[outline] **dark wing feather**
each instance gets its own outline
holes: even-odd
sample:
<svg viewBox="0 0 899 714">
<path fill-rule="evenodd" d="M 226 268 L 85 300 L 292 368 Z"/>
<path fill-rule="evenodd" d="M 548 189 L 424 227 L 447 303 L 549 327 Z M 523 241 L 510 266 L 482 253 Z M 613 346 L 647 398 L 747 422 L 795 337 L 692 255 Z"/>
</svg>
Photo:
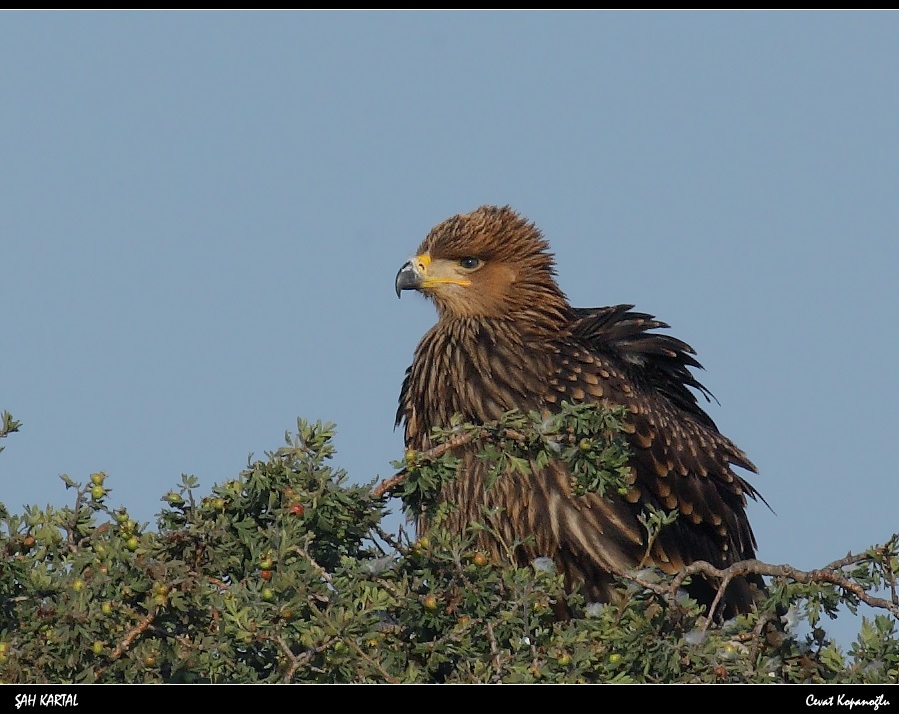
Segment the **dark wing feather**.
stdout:
<svg viewBox="0 0 899 714">
<path fill-rule="evenodd" d="M 700 407 L 691 388 L 709 395 L 688 369 L 699 365 L 690 346 L 678 339 L 649 331 L 668 326 L 649 315 L 631 311 L 631 305 L 575 310 L 570 341 L 562 351 L 559 373 L 553 383 L 559 399 L 601 400 L 629 408 L 630 443 L 633 450 L 633 483 L 627 498 L 634 519 L 646 503 L 668 510 L 677 508 L 681 515 L 674 524 L 662 530 L 651 554 L 655 564 L 672 574 L 691 562 L 705 560 L 720 568 L 755 555 L 756 542 L 746 515 L 747 496 L 757 498 L 756 490 L 732 469 L 736 466 L 755 472 L 755 467 L 743 452 L 719 432 L 710 416 Z M 730 590 L 727 614 L 747 609 L 752 601 L 747 582 L 741 581 Z M 700 582 L 693 590 L 700 591 L 709 587 Z M 754 585 L 762 587 L 761 579 L 754 579 Z"/>
<path fill-rule="evenodd" d="M 632 311 L 633 305 L 625 304 L 599 308 L 573 308 L 575 319 L 571 329 L 575 339 L 582 340 L 594 349 L 611 353 L 637 367 L 634 374 L 649 381 L 652 387 L 670 399 L 674 404 L 714 427 L 712 420 L 699 405 L 694 390 L 702 394 L 708 402 L 715 396 L 695 378 L 689 368 L 704 369 L 694 357 L 696 351 L 688 344 L 669 335 L 651 332 L 656 329 L 668 329 L 669 325 L 648 314 Z"/>
</svg>

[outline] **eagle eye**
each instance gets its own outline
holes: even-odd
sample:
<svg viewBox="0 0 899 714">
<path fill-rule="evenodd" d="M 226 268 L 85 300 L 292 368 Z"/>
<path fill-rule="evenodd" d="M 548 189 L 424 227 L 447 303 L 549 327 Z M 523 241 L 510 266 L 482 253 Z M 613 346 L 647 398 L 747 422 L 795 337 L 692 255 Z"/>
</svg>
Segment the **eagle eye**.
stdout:
<svg viewBox="0 0 899 714">
<path fill-rule="evenodd" d="M 463 268 L 467 270 L 473 270 L 479 267 L 481 263 L 480 259 L 473 257 L 464 257 L 459 260 L 459 265 Z"/>
</svg>

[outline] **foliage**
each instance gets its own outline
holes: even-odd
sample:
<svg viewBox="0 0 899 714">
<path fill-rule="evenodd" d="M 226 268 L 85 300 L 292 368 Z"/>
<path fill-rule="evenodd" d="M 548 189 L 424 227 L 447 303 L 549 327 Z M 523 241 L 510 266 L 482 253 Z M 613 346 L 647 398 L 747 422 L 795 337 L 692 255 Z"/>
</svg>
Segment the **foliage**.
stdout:
<svg viewBox="0 0 899 714">
<path fill-rule="evenodd" d="M 549 460 L 561 457 L 569 464 L 574 492 L 582 494 L 591 491 L 603 494 L 610 490 L 626 493 L 630 470 L 627 465 L 629 452 L 624 437 L 625 407 L 598 408 L 594 405 L 562 402 L 558 412 L 547 416 L 536 413 L 524 414 L 519 411 L 510 411 L 496 422 L 482 425 L 464 424 L 456 418 L 448 429 L 434 428 L 434 440 L 442 445 L 423 455 L 407 450 L 404 463 L 394 465 L 406 468 L 408 476 L 403 483 L 401 498 L 411 514 L 417 516 L 426 508 L 434 508 L 443 483 L 454 476 L 459 462 L 450 448 L 478 439 L 482 442 L 481 456 L 490 466 L 490 475 L 494 481 L 511 467 L 523 473 L 531 468 L 532 463 L 541 469 Z"/>
<path fill-rule="evenodd" d="M 899 607 L 896 603 L 897 539 L 813 573 L 772 571 L 771 597 L 754 613 L 720 625 L 706 621 L 702 609 L 681 591 L 681 583 L 649 570 L 623 575 L 620 601 L 606 605 L 589 604 L 566 594 L 550 560 L 540 559 L 525 568 L 489 561 L 466 541 L 438 530 L 411 539 L 382 532 L 386 489 L 348 484 L 346 473 L 331 466 L 333 425 L 300 421 L 285 445 L 200 497 L 198 480 L 188 475 L 166 495 L 154 529 L 108 506 L 111 478 L 96 472 L 83 484 L 64 477 L 74 501 L 68 508 L 28 508 L 19 516 L 0 505 L 0 680 L 7 682 L 885 682 L 899 677 Z M 568 406 L 557 418 L 510 414 L 501 423 L 478 427 L 460 425 L 442 435 L 447 441 L 479 439 L 487 459 L 500 464 L 561 456 L 574 466 L 578 488 L 622 488 L 627 479 L 616 413 Z M 453 464 L 450 448 L 408 454 L 394 483 L 413 511 L 428 501 L 441 478 L 450 478 Z M 872 608 L 874 617 L 862 619 L 857 641 L 845 652 L 827 636 L 823 623 L 841 605 Z M 664 527 L 674 514 L 647 514 L 647 531 Z M 582 617 L 562 621 L 555 615 L 565 600 Z M 2 436 L 19 426 L 6 414 Z M 804 623 L 809 635 L 793 635 L 795 623 Z M 875 598 L 889 590 L 892 600 Z"/>
<path fill-rule="evenodd" d="M 5 411 L 0 416 L 0 438 L 4 438 L 8 436 L 8 434 L 13 433 L 18 431 L 21 423 L 14 419 L 9 412 Z M 2 452 L 4 447 L 0 447 L 0 452 Z"/>
</svg>

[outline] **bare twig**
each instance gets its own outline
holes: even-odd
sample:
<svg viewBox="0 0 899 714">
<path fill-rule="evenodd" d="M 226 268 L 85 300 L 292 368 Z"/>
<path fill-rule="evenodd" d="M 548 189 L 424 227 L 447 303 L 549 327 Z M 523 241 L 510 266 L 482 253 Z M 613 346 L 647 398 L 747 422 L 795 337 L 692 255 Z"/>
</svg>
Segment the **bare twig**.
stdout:
<svg viewBox="0 0 899 714">
<path fill-rule="evenodd" d="M 734 576 L 733 574 L 728 573 L 723 575 L 714 598 L 708 611 L 708 616 L 700 629 L 703 631 L 707 629 L 709 625 L 714 619 L 714 614 L 718 612 L 718 608 L 730 582 L 731 582 Z"/>
<path fill-rule="evenodd" d="M 400 544 L 398 539 L 391 534 L 388 533 L 381 528 L 380 524 L 374 524 L 373 529 L 380 539 L 382 540 L 395 551 L 400 550 Z M 387 555 L 387 553 L 379 542 L 373 540 L 373 543 L 383 555 Z"/>
<path fill-rule="evenodd" d="M 377 671 L 380 673 L 384 680 L 390 683 L 399 683 L 399 680 L 394 677 L 377 662 L 365 653 L 352 638 L 342 638 L 340 634 L 329 621 L 325 614 L 310 600 L 307 604 L 310 608 L 320 619 L 323 626 L 331 630 L 334 634 L 327 644 L 337 640 L 342 640 L 347 644 L 364 660 Z"/>
<path fill-rule="evenodd" d="M 109 661 L 113 662 L 119 659 L 127 652 L 134 640 L 149 629 L 155 619 L 156 611 L 151 611 L 130 630 L 119 644 L 115 648 L 109 656 Z M 104 666 L 96 669 L 95 674 L 98 679 L 108 667 Z"/>
<path fill-rule="evenodd" d="M 891 560 L 886 557 L 884 564 L 884 570 L 890 583 L 891 601 L 899 607 L 899 594 L 897 594 L 897 579 L 892 567 Z"/>
<path fill-rule="evenodd" d="M 211 584 L 223 591 L 230 589 L 230 585 L 219 579 L 211 576 L 205 576 L 206 581 Z M 203 577 L 198 573 L 191 571 L 191 574 L 199 577 Z"/>
<path fill-rule="evenodd" d="M 313 568 L 320 576 L 323 580 L 333 587 L 334 586 L 333 581 L 329 573 L 320 565 L 312 557 L 306 550 L 299 546 L 296 546 L 295 551 L 304 558 L 307 559 Z"/>
<path fill-rule="evenodd" d="M 290 683 L 297 670 L 303 664 L 309 661 L 316 652 L 316 650 L 308 650 L 299 655 L 294 654 L 285 640 L 280 636 L 270 639 L 276 643 L 284 655 L 290 663 L 290 666 L 284 674 L 283 681 Z"/>
<path fill-rule="evenodd" d="M 434 461 L 450 451 L 470 443 L 476 439 L 484 439 L 492 436 L 488 429 L 476 429 L 453 436 L 443 443 L 424 451 L 415 454 L 415 461 Z M 380 483 L 373 489 L 372 494 L 375 498 L 380 498 L 397 486 L 405 481 L 408 475 L 407 469 L 403 469 L 398 474 Z M 527 440 L 527 436 L 516 430 L 507 428 L 500 431 L 503 437 L 512 440 L 522 442 Z"/>
<path fill-rule="evenodd" d="M 325 640 L 320 647 L 307 649 L 300 654 L 294 654 L 286 640 L 281 635 L 275 637 L 264 635 L 258 639 L 275 643 L 290 663 L 289 667 L 284 673 L 281 680 L 286 683 L 290 683 L 296 672 L 300 667 L 309 663 L 316 654 L 326 649 L 334 642 L 340 638 L 336 637 L 331 637 Z M 317 668 L 310 668 L 322 674 L 324 670 Z"/>
<path fill-rule="evenodd" d="M 372 492 L 373 497 L 378 498 L 382 497 L 398 485 L 404 482 L 407 477 L 407 473 L 405 469 L 389 479 L 383 481 L 374 488 Z"/>
<path fill-rule="evenodd" d="M 704 561 L 698 561 L 689 565 L 676 576 L 669 586 L 663 587 L 650 583 L 642 582 L 629 575 L 629 578 L 658 594 L 668 597 L 672 597 L 688 577 L 698 574 L 721 581 L 710 612 L 714 612 L 721 600 L 728 584 L 736 577 L 753 574 L 787 578 L 802 584 L 821 583 L 830 583 L 850 593 L 869 606 L 886 610 L 899 619 L 899 603 L 871 595 L 858 583 L 838 572 L 844 567 L 858 563 L 868 556 L 851 554 L 844 558 L 836 561 L 823 568 L 809 571 L 803 571 L 788 565 L 773 565 L 757 560 L 748 560 L 737 562 L 726 568 L 720 569 Z"/>
<path fill-rule="evenodd" d="M 123 639 L 116 647 L 110 655 L 110 659 L 114 661 L 118 659 L 128 650 L 135 639 L 136 639 L 149 628 L 155 619 L 156 613 L 153 609 L 129 631 Z"/>
<path fill-rule="evenodd" d="M 485 623 L 488 636 L 488 640 L 490 645 L 491 654 L 493 658 L 495 670 L 493 677 L 494 682 L 500 682 L 502 679 L 502 662 L 500 658 L 499 650 L 491 623 L 488 621 Z"/>
<path fill-rule="evenodd" d="M 773 617 L 769 615 L 764 615 L 759 617 L 759 621 L 753 629 L 752 636 L 752 647 L 750 653 L 750 661 L 755 661 L 757 655 L 759 650 L 764 633 L 768 631 L 769 625 L 773 622 Z"/>
</svg>

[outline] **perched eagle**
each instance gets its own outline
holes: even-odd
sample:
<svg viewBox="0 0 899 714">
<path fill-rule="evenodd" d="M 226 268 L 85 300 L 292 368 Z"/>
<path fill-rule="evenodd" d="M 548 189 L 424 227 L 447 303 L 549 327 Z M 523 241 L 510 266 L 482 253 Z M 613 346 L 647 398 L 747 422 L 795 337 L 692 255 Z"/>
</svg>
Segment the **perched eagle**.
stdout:
<svg viewBox="0 0 899 714">
<path fill-rule="evenodd" d="M 652 330 L 669 326 L 626 305 L 598 308 L 572 308 L 556 282 L 554 260 L 539 229 L 508 207 L 484 206 L 468 214 L 454 216 L 433 228 L 412 258 L 397 272 L 395 291 L 415 289 L 434 301 L 439 319 L 420 342 L 402 385 L 396 424 L 404 423 L 406 446 L 418 451 L 430 448 L 432 427 L 448 427 L 454 413 L 475 424 L 495 420 L 510 410 L 550 412 L 563 402 L 599 402 L 626 407 L 632 483 L 626 495 L 575 494 L 565 464 L 559 459 L 523 475 L 515 469 L 488 484 L 488 467 L 477 456 L 477 443 L 458 448 L 459 474 L 443 486 L 439 498 L 453 505 L 444 525 L 461 534 L 490 511 L 502 513 L 494 525 L 500 538 L 483 529 L 477 531 L 478 546 L 499 559 L 505 543 L 521 543 L 517 555 L 522 565 L 544 555 L 553 558 L 570 588 L 580 588 L 592 601 L 607 602 L 614 598 L 613 575 L 637 567 L 646 556 L 646 531 L 637 518 L 647 503 L 665 510 L 678 509 L 679 517 L 660 532 L 650 551 L 651 564 L 672 575 L 698 559 L 720 568 L 754 556 L 756 542 L 746 515 L 747 496 L 756 498 L 755 488 L 734 472 L 734 467 L 757 471 L 746 455 L 719 431 L 690 388 L 709 395 L 689 369 L 700 367 L 689 344 Z M 749 609 L 763 583 L 752 577 L 732 581 L 717 615 L 731 616 Z M 709 607 L 717 589 L 700 579 L 692 584 L 691 594 Z M 418 529 L 428 525 L 425 513 Z"/>
</svg>

